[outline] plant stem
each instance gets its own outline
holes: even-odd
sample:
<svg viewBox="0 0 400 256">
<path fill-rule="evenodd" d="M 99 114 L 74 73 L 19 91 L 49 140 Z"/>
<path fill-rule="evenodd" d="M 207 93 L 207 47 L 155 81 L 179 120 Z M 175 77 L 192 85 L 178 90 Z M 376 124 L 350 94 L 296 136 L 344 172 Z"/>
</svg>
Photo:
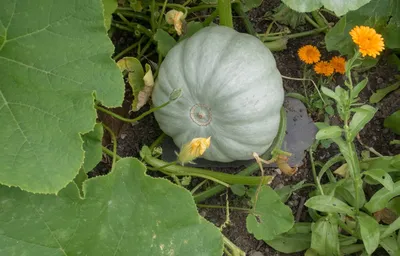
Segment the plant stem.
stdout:
<svg viewBox="0 0 400 256">
<path fill-rule="evenodd" d="M 357 238 L 358 238 L 357 236 L 351 228 L 350 228 L 339 218 L 337 218 L 338 224 L 339 226 L 349 234 Z"/>
<path fill-rule="evenodd" d="M 220 25 L 225 26 L 232 28 L 233 28 L 233 24 L 232 13 L 231 4 L 230 0 L 218 0 L 218 9 L 220 20 Z"/>
<path fill-rule="evenodd" d="M 151 145 L 151 146 L 149 147 L 151 151 L 152 150 L 156 147 L 161 144 L 161 143 L 164 139 L 166 136 L 165 132 L 164 134 L 163 132 Z"/>
<path fill-rule="evenodd" d="M 215 10 L 204 20 L 202 24 L 203 24 L 203 27 L 209 26 L 210 23 L 214 21 L 213 20 L 218 16 L 218 9 Z"/>
<path fill-rule="evenodd" d="M 298 93 L 287 93 L 286 92 L 285 97 L 289 97 L 300 100 L 301 101 L 306 104 L 307 104 L 307 99 L 302 95 Z"/>
<path fill-rule="evenodd" d="M 192 194 L 193 194 L 202 186 L 208 181 L 206 179 L 202 181 L 198 184 L 190 191 L 191 193 Z"/>
<path fill-rule="evenodd" d="M 313 175 L 314 179 L 315 182 L 321 195 L 324 195 L 324 192 L 317 176 L 315 166 L 313 154 L 314 147 L 317 145 L 317 141 L 315 144 L 310 147 L 309 151 L 310 159 L 312 170 Z"/>
<path fill-rule="evenodd" d="M 114 170 L 116 161 L 117 159 L 117 142 L 116 137 L 113 131 L 108 126 L 103 123 L 102 124 L 102 125 L 109 133 L 113 142 L 112 160 L 112 162 L 111 173 Z"/>
<path fill-rule="evenodd" d="M 362 244 L 351 244 L 353 245 L 341 246 L 340 250 L 343 255 L 349 255 L 353 254 L 357 252 L 359 252 L 365 249 L 364 245 Z"/>
<path fill-rule="evenodd" d="M 152 108 L 149 110 L 143 113 L 139 116 L 133 119 L 125 118 L 106 109 L 100 106 L 95 106 L 96 109 L 108 114 L 112 116 L 113 117 L 125 122 L 132 123 L 136 122 L 142 119 L 148 115 L 166 106 L 172 102 L 169 101 L 157 107 Z"/>
<path fill-rule="evenodd" d="M 152 43 L 153 42 L 153 38 L 151 37 L 150 39 L 143 48 L 138 54 L 137 58 L 140 59 L 145 53 Z"/>
<path fill-rule="evenodd" d="M 136 42 L 119 53 L 112 58 L 116 61 L 123 57 L 126 54 L 130 51 L 138 46 L 142 41 L 143 37 L 137 42 Z"/>
<path fill-rule="evenodd" d="M 316 21 L 320 28 L 325 27 L 325 32 L 327 28 L 326 25 L 327 25 L 324 20 L 320 15 L 321 15 L 318 10 L 315 10 L 311 12 L 312 15 L 315 21 Z"/>
<path fill-rule="evenodd" d="M 221 209 L 225 209 L 226 207 L 227 206 L 213 205 L 199 204 L 195 204 L 198 206 L 196 207 L 204 208 L 208 208 Z M 237 207 L 235 207 L 229 206 L 229 209 L 241 211 L 251 212 L 252 209 Z"/>
<path fill-rule="evenodd" d="M 222 234 L 224 245 L 231 250 L 232 253 L 230 254 L 233 256 L 246 256 L 246 253 L 244 252 L 234 244 L 227 238 L 223 235 Z"/>
<path fill-rule="evenodd" d="M 199 5 L 197 6 L 191 7 L 186 11 L 189 13 L 191 13 L 207 9 L 211 8 L 215 8 L 218 6 L 215 4 L 207 4 L 203 5 Z"/>
<path fill-rule="evenodd" d="M 120 10 L 119 12 L 117 9 L 116 13 L 121 13 L 123 16 L 132 18 L 145 21 L 150 22 L 150 21 L 149 17 L 145 15 L 142 13 L 127 11 Z"/>
<path fill-rule="evenodd" d="M 274 140 L 271 147 L 261 157 L 264 158 L 270 158 L 272 152 L 275 148 L 280 149 L 282 146 L 283 141 L 285 137 L 286 131 L 286 113 L 284 108 L 282 106 L 281 110 L 280 125 L 278 130 L 278 134 Z M 194 199 L 196 203 L 201 202 L 225 190 L 225 187 L 218 185 L 217 185 L 210 188 L 195 195 L 194 194 Z M 237 174 L 240 175 L 250 175 L 259 170 L 259 166 L 257 162 L 255 162 Z"/>
<path fill-rule="evenodd" d="M 308 14 L 305 14 L 305 18 L 307 22 L 308 22 L 313 26 L 316 28 L 321 28 L 313 19 L 308 16 Z"/>
<path fill-rule="evenodd" d="M 290 39 L 302 37 L 312 35 L 317 34 L 327 29 L 328 27 L 326 26 L 324 27 L 308 31 L 291 34 L 279 36 L 267 36 L 266 38 L 264 34 L 259 34 L 260 38 L 263 41 L 272 41 L 277 40 L 283 38 Z"/>
<path fill-rule="evenodd" d="M 112 151 L 107 148 L 103 146 L 102 147 L 102 151 L 106 154 L 112 157 L 114 157 L 113 151 Z M 116 161 L 123 159 L 120 157 L 120 156 L 116 154 L 115 157 Z"/>
<path fill-rule="evenodd" d="M 234 11 L 241 17 L 248 33 L 254 36 L 256 36 L 256 33 L 253 26 L 248 17 L 244 11 L 243 8 L 243 4 L 240 2 L 236 2 L 238 3 L 234 3 L 233 6 Z"/>
<path fill-rule="evenodd" d="M 318 175 L 318 178 L 319 182 L 320 182 L 324 173 L 333 165 L 339 162 L 344 160 L 344 157 L 340 154 L 337 155 L 329 159 L 323 166 L 320 171 Z"/>
<path fill-rule="evenodd" d="M 157 31 L 156 30 L 156 24 L 154 15 L 155 11 L 155 0 L 151 0 L 150 7 L 150 24 L 153 32 Z"/>
</svg>

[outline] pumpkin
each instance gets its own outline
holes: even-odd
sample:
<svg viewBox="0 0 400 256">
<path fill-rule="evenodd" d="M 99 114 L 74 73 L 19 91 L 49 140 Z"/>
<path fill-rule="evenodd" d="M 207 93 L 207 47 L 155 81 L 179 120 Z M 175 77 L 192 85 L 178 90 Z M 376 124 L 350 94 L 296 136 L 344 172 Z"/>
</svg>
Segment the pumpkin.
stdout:
<svg viewBox="0 0 400 256">
<path fill-rule="evenodd" d="M 221 26 L 210 26 L 202 29 L 189 38 L 183 40 L 170 50 L 161 65 L 152 95 L 153 105 L 158 106 L 168 101 L 170 93 L 175 89 L 182 89 L 182 95 L 178 100 L 155 112 L 155 117 L 161 129 L 174 140 L 175 144 L 180 147 L 194 138 L 211 136 L 211 145 L 202 156 L 207 160 L 223 162 L 252 159 L 253 152 L 260 154 L 264 153 L 271 145 L 278 131 L 280 119 L 280 110 L 283 104 L 284 94 L 281 75 L 277 69 L 275 60 L 269 49 L 257 38 L 250 35 L 238 32 L 230 28 Z"/>
</svg>

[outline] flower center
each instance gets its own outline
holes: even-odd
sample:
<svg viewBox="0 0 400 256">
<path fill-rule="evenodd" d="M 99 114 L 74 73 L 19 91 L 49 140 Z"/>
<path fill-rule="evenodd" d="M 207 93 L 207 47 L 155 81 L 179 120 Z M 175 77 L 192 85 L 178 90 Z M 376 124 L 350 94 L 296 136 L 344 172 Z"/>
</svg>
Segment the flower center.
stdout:
<svg viewBox="0 0 400 256">
<path fill-rule="evenodd" d="M 206 126 L 211 123 L 212 117 L 211 110 L 207 105 L 201 104 L 195 104 L 190 110 L 190 117 L 194 122 L 200 126 Z"/>
</svg>

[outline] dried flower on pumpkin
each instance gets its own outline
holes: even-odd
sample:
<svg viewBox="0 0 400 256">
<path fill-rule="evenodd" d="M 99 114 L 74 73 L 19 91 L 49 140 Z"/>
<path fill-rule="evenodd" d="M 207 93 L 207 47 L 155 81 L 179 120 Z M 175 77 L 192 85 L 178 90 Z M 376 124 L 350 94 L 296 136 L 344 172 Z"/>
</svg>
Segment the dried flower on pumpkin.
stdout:
<svg viewBox="0 0 400 256">
<path fill-rule="evenodd" d="M 335 72 L 343 74 L 345 73 L 345 66 L 346 62 L 345 58 L 336 56 L 330 60 L 330 64 L 331 64 L 335 71 Z"/>
<path fill-rule="evenodd" d="M 178 35 L 181 35 L 182 33 L 182 21 L 183 21 L 185 17 L 183 12 L 175 10 L 171 10 L 167 12 L 165 16 L 166 22 L 171 25 L 174 25 L 174 27 Z"/>
<path fill-rule="evenodd" d="M 199 157 L 204 154 L 205 151 L 210 147 L 210 143 L 211 137 L 207 137 L 209 138 L 196 138 L 191 141 L 190 142 L 183 145 L 179 154 L 178 155 L 178 160 L 183 166 L 183 164 L 191 161 Z"/>
<path fill-rule="evenodd" d="M 334 69 L 332 65 L 328 62 L 326 61 L 320 61 L 314 65 L 314 71 L 318 74 L 324 75 L 325 76 L 329 76 L 333 74 L 334 73 Z"/>
<path fill-rule="evenodd" d="M 376 33 L 375 29 L 365 26 L 355 26 L 350 32 L 350 34 L 354 43 L 358 45 L 360 53 L 361 53 L 363 57 L 368 56 L 366 55 L 376 58 L 376 56 L 380 54 L 380 52 L 384 50 L 384 41 L 381 35 L 377 33 Z"/>
<path fill-rule="evenodd" d="M 320 52 L 315 46 L 309 45 L 305 45 L 298 50 L 298 55 L 301 60 L 307 64 L 311 64 L 315 63 L 319 61 L 321 56 Z"/>
</svg>

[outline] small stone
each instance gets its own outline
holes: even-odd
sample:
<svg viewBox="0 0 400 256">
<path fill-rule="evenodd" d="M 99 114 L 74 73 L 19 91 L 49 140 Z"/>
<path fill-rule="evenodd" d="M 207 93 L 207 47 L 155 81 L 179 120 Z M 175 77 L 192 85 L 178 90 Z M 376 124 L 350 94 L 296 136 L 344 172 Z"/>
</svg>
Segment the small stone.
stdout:
<svg viewBox="0 0 400 256">
<path fill-rule="evenodd" d="M 377 79 L 377 83 L 380 84 L 383 82 L 383 78 L 379 77 Z"/>
<path fill-rule="evenodd" d="M 276 185 L 275 188 L 276 189 L 280 189 L 285 186 L 283 185 L 285 184 L 280 183 Z"/>
<path fill-rule="evenodd" d="M 126 138 L 127 134 L 123 133 L 121 133 L 120 136 L 121 139 L 124 140 Z"/>
<path fill-rule="evenodd" d="M 264 256 L 264 254 L 258 251 L 252 251 L 254 252 L 250 252 L 249 256 Z"/>
</svg>

